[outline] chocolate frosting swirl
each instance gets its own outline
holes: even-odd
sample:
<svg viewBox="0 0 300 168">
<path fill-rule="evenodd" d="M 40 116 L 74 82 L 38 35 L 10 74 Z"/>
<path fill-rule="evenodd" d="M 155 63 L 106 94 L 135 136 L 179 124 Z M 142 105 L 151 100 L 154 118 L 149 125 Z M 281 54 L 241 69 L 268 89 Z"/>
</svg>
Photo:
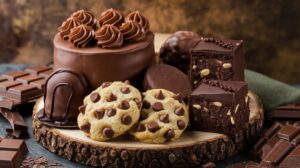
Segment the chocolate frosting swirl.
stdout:
<svg viewBox="0 0 300 168">
<path fill-rule="evenodd" d="M 80 10 L 72 14 L 72 16 L 74 19 L 74 20 L 78 21 L 82 24 L 89 26 L 91 26 L 91 27 L 95 25 L 96 21 L 95 23 L 95 18 L 93 14 L 91 12 L 83 10 Z"/>
<path fill-rule="evenodd" d="M 93 28 L 89 26 L 81 24 L 81 25 L 78 26 L 72 29 L 69 35 L 69 40 L 74 46 L 79 47 L 84 47 L 88 45 L 91 40 L 93 40 L 94 36 L 95 33 Z"/>
<path fill-rule="evenodd" d="M 107 48 L 113 48 L 122 46 L 123 42 L 123 36 L 119 29 L 116 27 L 110 24 L 107 24 L 103 26 L 95 33 L 95 38 L 97 41 L 97 43 L 98 47 Z"/>
<path fill-rule="evenodd" d="M 125 20 L 126 22 L 130 21 L 134 21 L 138 23 L 143 26 L 144 29 L 146 33 L 149 31 L 150 27 L 148 19 L 138 11 L 135 11 L 130 13 L 126 16 Z"/>
<path fill-rule="evenodd" d="M 133 42 L 140 41 L 146 38 L 146 33 L 141 25 L 134 21 L 129 21 L 124 23 L 120 26 L 120 30 L 123 35 L 124 40 L 129 42 Z"/>
<path fill-rule="evenodd" d="M 99 26 L 102 26 L 106 24 L 110 24 L 116 26 L 120 26 L 124 21 L 124 16 L 120 11 L 110 8 L 112 9 L 109 9 L 101 13 L 100 18 L 99 16 L 97 23 L 98 21 Z"/>
<path fill-rule="evenodd" d="M 80 25 L 82 23 L 78 22 L 80 21 L 74 20 L 75 19 L 71 17 L 69 18 L 65 21 L 62 24 L 58 29 L 59 32 L 61 37 L 66 40 L 70 37 L 68 36 L 70 33 L 72 28 L 73 28 Z"/>
</svg>

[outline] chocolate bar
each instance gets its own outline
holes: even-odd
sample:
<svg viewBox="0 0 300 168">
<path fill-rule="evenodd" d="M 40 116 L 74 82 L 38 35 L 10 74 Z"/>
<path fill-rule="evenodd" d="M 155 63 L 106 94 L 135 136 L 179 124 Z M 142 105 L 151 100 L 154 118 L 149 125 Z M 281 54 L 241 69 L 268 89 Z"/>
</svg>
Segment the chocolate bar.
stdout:
<svg viewBox="0 0 300 168">
<path fill-rule="evenodd" d="M 214 132 L 227 134 L 231 135 L 236 133 L 236 131 L 245 126 L 245 123 L 248 123 L 249 117 L 249 99 L 247 95 L 247 83 L 240 81 L 223 81 L 207 80 L 203 80 L 203 82 L 193 91 L 189 97 L 190 121 L 192 128 L 197 130 Z"/>
<path fill-rule="evenodd" d="M 298 104 L 290 104 L 283 106 L 278 107 L 272 111 L 271 111 L 267 114 L 268 118 L 268 119 L 275 120 L 291 120 L 289 119 L 295 120 L 300 119 L 300 103 Z"/>
<path fill-rule="evenodd" d="M 24 157 L 27 152 L 27 148 L 25 143 L 24 140 L 8 139 L 3 139 L 0 143 L 0 167 L 11 168 L 16 168 L 20 167 L 21 164 Z"/>
<path fill-rule="evenodd" d="M 261 160 L 260 167 L 296 167 L 300 165 L 300 127 L 299 123 L 289 124 L 282 124 L 277 122 L 269 129 L 268 129 L 261 139 L 257 143 L 254 147 L 253 153 L 260 157 Z"/>
<path fill-rule="evenodd" d="M 39 97 L 42 96 L 45 85 L 45 79 L 52 73 L 52 69 L 50 67 L 44 66 L 36 66 L 38 67 L 27 68 L 26 70 L 22 71 L 12 71 L 7 73 L 0 76 L 0 96 L 11 99 L 17 102 L 22 102 L 34 99 Z"/>
<path fill-rule="evenodd" d="M 244 81 L 244 55 L 242 49 L 243 41 L 239 40 L 223 40 L 211 38 L 201 38 L 191 51 L 191 58 L 189 72 L 189 76 L 194 88 L 197 88 L 203 79 L 227 80 Z"/>
</svg>

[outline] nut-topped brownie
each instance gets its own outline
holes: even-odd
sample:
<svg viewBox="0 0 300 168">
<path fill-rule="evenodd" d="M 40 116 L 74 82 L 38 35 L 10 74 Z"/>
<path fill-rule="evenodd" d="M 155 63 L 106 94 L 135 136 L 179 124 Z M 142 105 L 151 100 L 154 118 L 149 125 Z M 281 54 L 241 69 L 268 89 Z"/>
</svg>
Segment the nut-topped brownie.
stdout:
<svg viewBox="0 0 300 168">
<path fill-rule="evenodd" d="M 242 50 L 243 42 L 242 40 L 221 40 L 213 38 L 205 38 L 201 37 L 195 46 L 191 50 L 191 58 L 190 65 L 189 76 L 194 88 L 195 88 L 200 84 L 203 79 L 210 79 L 242 81 L 244 80 L 244 55 Z"/>
<path fill-rule="evenodd" d="M 207 80 L 203 80 L 201 84 L 193 91 L 189 97 L 189 108 L 191 113 L 191 117 L 190 121 L 193 129 L 204 131 L 208 131 L 227 134 L 231 135 L 235 133 L 235 130 L 242 128 L 248 122 L 249 118 L 249 99 L 247 95 L 248 90 L 247 87 L 247 83 L 240 81 L 227 81 Z"/>
</svg>

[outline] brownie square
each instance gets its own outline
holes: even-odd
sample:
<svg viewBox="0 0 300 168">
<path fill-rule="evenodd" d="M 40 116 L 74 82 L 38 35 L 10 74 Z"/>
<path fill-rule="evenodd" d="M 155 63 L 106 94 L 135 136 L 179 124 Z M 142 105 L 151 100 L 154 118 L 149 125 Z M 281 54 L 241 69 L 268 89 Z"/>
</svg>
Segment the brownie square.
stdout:
<svg viewBox="0 0 300 168">
<path fill-rule="evenodd" d="M 189 72 L 189 76 L 194 88 L 195 88 L 200 84 L 203 79 L 225 80 L 244 81 L 244 55 L 242 50 L 243 46 L 243 40 L 228 40 L 230 39 L 223 40 L 211 38 L 200 38 L 197 44 L 191 49 L 190 58 L 191 56 Z"/>
<path fill-rule="evenodd" d="M 190 121 L 193 130 L 207 131 L 232 135 L 236 134 L 236 131 L 244 127 L 248 123 L 249 119 L 249 98 L 247 95 L 248 90 L 246 82 L 240 81 L 229 81 L 203 80 L 201 84 L 193 91 L 189 97 Z"/>
</svg>

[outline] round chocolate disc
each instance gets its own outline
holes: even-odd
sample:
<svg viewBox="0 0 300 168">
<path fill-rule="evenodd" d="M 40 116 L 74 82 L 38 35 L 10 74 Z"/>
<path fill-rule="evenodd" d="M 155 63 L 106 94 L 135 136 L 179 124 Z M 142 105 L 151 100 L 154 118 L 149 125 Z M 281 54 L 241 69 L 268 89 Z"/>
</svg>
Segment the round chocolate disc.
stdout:
<svg viewBox="0 0 300 168">
<path fill-rule="evenodd" d="M 175 67 L 169 65 L 163 64 L 157 64 L 152 66 L 146 71 L 146 72 L 144 80 L 144 88 L 145 90 L 156 89 L 165 89 L 174 92 L 175 94 L 180 93 L 181 96 L 182 94 L 182 98 L 185 99 L 188 97 L 192 90 L 191 84 L 188 78 L 185 74 Z"/>
</svg>

